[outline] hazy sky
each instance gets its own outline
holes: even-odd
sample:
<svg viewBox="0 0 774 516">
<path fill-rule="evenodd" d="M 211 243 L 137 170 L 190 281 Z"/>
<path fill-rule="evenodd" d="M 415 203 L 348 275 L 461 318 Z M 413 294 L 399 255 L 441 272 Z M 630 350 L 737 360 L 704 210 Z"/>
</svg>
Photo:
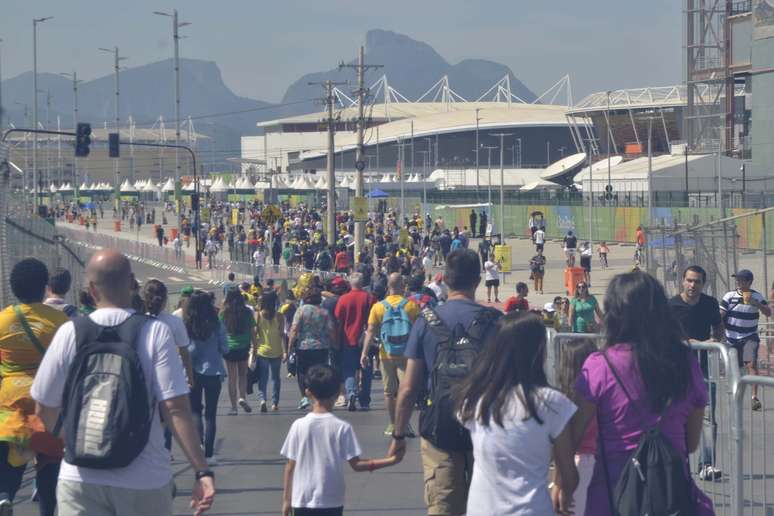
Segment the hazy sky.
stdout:
<svg viewBox="0 0 774 516">
<path fill-rule="evenodd" d="M 218 2 L 198 0 L 156 2 L 145 0 L 96 2 L 79 0 L 3 0 L 0 4 L 0 30 L 3 79 L 15 76 L 32 68 L 32 17 L 55 16 L 39 26 L 38 61 L 39 71 L 62 72 L 75 69 L 85 80 L 108 74 L 112 69 L 112 57 L 97 51 L 97 47 L 119 46 L 122 54 L 130 58 L 123 64 L 132 67 L 172 56 L 171 19 L 153 15 L 152 11 L 179 8 L 181 20 L 193 23 L 181 30 L 181 56 L 215 61 L 220 66 L 227 84 L 239 95 L 269 101 L 279 101 L 288 85 L 304 73 L 332 68 L 342 59 L 353 58 L 368 28 L 390 29 L 427 43 L 452 64 L 466 58 L 485 58 L 510 66 L 517 77 L 538 94 L 567 73 L 571 76 L 576 101 L 586 94 L 613 88 L 670 85 L 681 82 L 681 2 L 676 0 L 476 0 L 394 0 L 386 1 L 348 0 L 222 0 Z"/>
</svg>

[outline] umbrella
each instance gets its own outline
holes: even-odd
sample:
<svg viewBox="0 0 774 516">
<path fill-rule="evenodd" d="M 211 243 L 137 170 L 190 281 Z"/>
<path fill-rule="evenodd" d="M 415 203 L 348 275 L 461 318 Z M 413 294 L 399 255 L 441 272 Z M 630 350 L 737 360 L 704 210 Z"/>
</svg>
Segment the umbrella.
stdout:
<svg viewBox="0 0 774 516">
<path fill-rule="evenodd" d="M 389 194 L 379 189 L 375 189 L 365 195 L 367 198 L 376 199 L 381 199 L 388 198 Z"/>
</svg>

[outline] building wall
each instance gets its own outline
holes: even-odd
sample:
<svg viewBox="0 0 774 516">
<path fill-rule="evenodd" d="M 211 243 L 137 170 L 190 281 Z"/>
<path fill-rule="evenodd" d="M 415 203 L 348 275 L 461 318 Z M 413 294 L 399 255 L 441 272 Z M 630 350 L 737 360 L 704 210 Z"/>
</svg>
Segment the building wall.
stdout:
<svg viewBox="0 0 774 516">
<path fill-rule="evenodd" d="M 774 186 L 774 70 L 774 37 L 767 37 L 766 39 L 754 39 L 752 53 L 754 74 L 752 78 L 752 165 L 750 175 L 759 178 L 767 178 L 762 181 L 765 189 L 770 191 Z M 759 74 L 754 72 L 760 70 Z"/>
<path fill-rule="evenodd" d="M 313 150 L 324 149 L 327 144 L 327 132 L 288 132 L 266 132 L 267 161 L 264 151 L 264 136 L 245 136 L 241 138 L 241 158 L 246 159 L 266 160 L 269 169 L 276 171 L 278 167 L 285 173 L 288 169 L 293 155 L 303 150 Z M 243 165 L 243 170 L 248 169 L 250 165 Z M 262 169 L 262 166 L 257 169 Z"/>
</svg>

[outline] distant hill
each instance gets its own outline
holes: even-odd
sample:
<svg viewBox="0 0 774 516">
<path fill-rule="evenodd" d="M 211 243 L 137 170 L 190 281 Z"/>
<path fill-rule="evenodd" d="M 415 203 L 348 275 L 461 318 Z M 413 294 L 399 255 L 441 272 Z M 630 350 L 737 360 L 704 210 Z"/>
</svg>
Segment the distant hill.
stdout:
<svg viewBox="0 0 774 516">
<path fill-rule="evenodd" d="M 284 106 L 238 96 L 224 82 L 220 70 L 215 62 L 193 59 L 181 59 L 181 113 L 184 118 L 191 115 L 197 132 L 211 137 L 203 148 L 218 151 L 222 157 L 239 155 L 240 136 L 262 134 L 255 124 L 260 121 L 318 111 L 321 105 L 305 100 L 321 97 L 321 87 L 306 84 L 312 81 L 349 80 L 353 90 L 355 83 L 354 71 L 336 69 L 304 75 L 288 87 L 282 102 L 295 104 Z M 475 99 L 505 75 L 509 74 L 513 93 L 526 101 L 531 101 L 536 97 L 506 66 L 482 59 L 467 59 L 452 65 L 427 44 L 393 32 L 382 30 L 371 30 L 366 35 L 366 62 L 382 64 L 384 68 L 369 72 L 365 79 L 369 86 L 385 73 L 391 85 L 411 100 L 415 100 L 443 75 L 448 75 L 452 89 L 467 99 Z M 130 114 L 139 127 L 150 127 L 162 115 L 165 120 L 168 138 L 174 136 L 174 71 L 172 58 L 123 70 L 120 76 L 120 118 L 124 128 Z M 110 128 L 114 117 L 114 78 L 111 74 L 79 84 L 79 119 L 100 127 L 106 122 Z M 32 72 L 27 72 L 3 82 L 4 123 L 12 122 L 18 127 L 32 125 Z M 61 116 L 62 128 L 70 128 L 72 119 L 72 84 L 69 78 L 49 73 L 38 73 L 38 89 L 51 94 L 50 121 L 55 128 L 57 114 Z M 40 93 L 38 101 L 38 120 L 45 125 L 47 116 L 46 93 Z M 330 56 L 330 62 L 337 62 L 337 56 Z M 215 118 L 205 115 L 224 114 Z M 26 121 L 24 105 L 28 105 Z"/>
<path fill-rule="evenodd" d="M 451 88 L 460 95 L 469 100 L 474 100 L 507 74 L 510 78 L 511 92 L 529 103 L 537 97 L 519 80 L 508 67 L 494 62 L 481 59 L 467 59 L 453 65 L 449 63 L 428 44 L 413 39 L 407 36 L 384 30 L 371 30 L 366 33 L 365 59 L 367 64 L 380 64 L 385 67 L 369 72 L 366 76 L 366 82 L 369 86 L 385 73 L 390 85 L 411 100 L 415 100 L 425 92 L 444 75 L 448 75 Z M 326 71 L 313 73 L 302 76 L 289 87 L 282 102 L 292 102 L 319 96 L 320 86 L 309 86 L 308 83 L 328 80 L 341 81 L 349 81 L 352 90 L 356 82 L 354 72 L 350 69 L 340 70 L 336 68 Z M 306 107 L 309 111 L 315 107 L 310 104 Z"/>
</svg>

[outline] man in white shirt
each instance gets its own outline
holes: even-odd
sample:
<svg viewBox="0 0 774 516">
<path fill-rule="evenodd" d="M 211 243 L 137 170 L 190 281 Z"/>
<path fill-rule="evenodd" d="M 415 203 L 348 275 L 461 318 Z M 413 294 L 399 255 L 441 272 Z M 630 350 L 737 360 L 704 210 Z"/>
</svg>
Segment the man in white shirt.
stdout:
<svg viewBox="0 0 774 516">
<path fill-rule="evenodd" d="M 60 515 L 118 514 L 130 516 L 172 514 L 172 480 L 169 454 L 164 447 L 162 427 L 159 417 L 153 417 L 148 442 L 140 454 L 126 467 L 114 469 L 96 469 L 74 466 L 64 460 L 61 466 L 57 493 Z M 190 409 L 186 377 L 169 328 L 162 322 L 151 319 L 143 327 L 138 336 L 137 349 L 150 398 L 158 401 L 158 409 L 173 432 L 197 475 L 192 491 L 192 506 L 198 514 L 209 510 L 215 497 L 214 476 L 204 459 Z M 133 280 L 129 260 L 117 251 L 106 249 L 94 253 L 86 269 L 89 291 L 96 301 L 97 310 L 88 317 L 102 326 L 117 326 L 132 316 L 130 287 Z M 76 353 L 76 338 L 73 322 L 62 326 L 55 336 L 39 368 L 30 392 L 36 403 L 36 411 L 49 431 L 54 428 L 59 415 L 65 382 Z"/>
<path fill-rule="evenodd" d="M 255 269 L 255 276 L 261 279 L 263 278 L 264 269 L 265 265 L 266 254 L 263 245 L 259 245 L 256 250 L 253 254 L 253 261 Z"/>
<path fill-rule="evenodd" d="M 539 251 L 544 250 L 545 236 L 545 231 L 542 226 L 534 232 L 534 241 L 536 248 L 536 252 Z"/>
</svg>

